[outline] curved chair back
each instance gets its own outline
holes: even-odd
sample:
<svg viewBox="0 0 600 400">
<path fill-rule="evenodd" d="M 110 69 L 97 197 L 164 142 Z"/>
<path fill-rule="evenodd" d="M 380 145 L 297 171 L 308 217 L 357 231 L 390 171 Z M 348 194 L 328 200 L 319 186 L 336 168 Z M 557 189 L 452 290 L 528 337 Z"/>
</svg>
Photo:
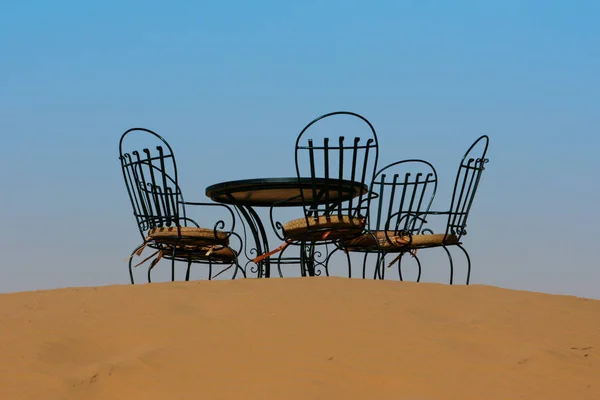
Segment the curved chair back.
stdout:
<svg viewBox="0 0 600 400">
<path fill-rule="evenodd" d="M 486 157 L 490 138 L 486 135 L 482 135 L 471 145 L 464 155 L 459 166 L 455 182 L 449 213 L 445 236 L 453 234 L 459 237 L 467 234 L 466 228 L 468 216 L 477 190 L 479 185 L 481 176 L 485 168 L 485 164 L 489 161 Z"/>
<path fill-rule="evenodd" d="M 141 234 L 144 239 L 146 231 L 154 228 L 174 226 L 186 226 L 186 217 L 182 194 L 178 184 L 177 166 L 172 148 L 161 136 L 150 130 L 143 128 L 133 128 L 126 131 L 122 136 L 119 144 L 120 158 L 123 175 L 134 213 Z"/>
<path fill-rule="evenodd" d="M 352 198 L 343 195 L 348 193 L 348 181 L 367 186 L 374 179 L 378 158 L 378 139 L 373 125 L 364 117 L 353 112 L 337 111 L 320 116 L 309 123 L 298 136 L 295 147 L 295 162 L 298 179 L 309 178 L 313 184 L 312 189 L 301 192 L 305 219 L 308 227 L 310 218 L 338 216 L 349 216 L 367 219 L 370 200 L 362 201 L 368 197 L 368 190 Z M 324 179 L 324 184 L 317 185 L 315 181 Z"/>
<path fill-rule="evenodd" d="M 428 161 L 412 159 L 392 163 L 378 171 L 371 185 L 371 212 L 369 218 L 369 230 L 374 231 L 389 231 L 391 235 L 398 235 L 402 233 L 409 233 L 413 235 L 420 234 L 426 215 L 430 208 L 437 189 L 438 179 L 436 170 Z"/>
</svg>

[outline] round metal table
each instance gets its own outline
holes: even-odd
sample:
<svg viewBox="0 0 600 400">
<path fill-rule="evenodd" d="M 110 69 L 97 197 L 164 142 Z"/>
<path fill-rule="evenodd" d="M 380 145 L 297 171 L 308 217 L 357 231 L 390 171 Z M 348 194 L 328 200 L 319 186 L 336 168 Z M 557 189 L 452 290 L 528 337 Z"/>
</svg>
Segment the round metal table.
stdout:
<svg viewBox="0 0 600 400">
<path fill-rule="evenodd" d="M 368 192 L 368 186 L 348 180 L 317 178 L 284 177 L 282 178 L 264 178 L 239 180 L 217 183 L 206 188 L 206 195 L 214 201 L 235 206 L 239 211 L 251 231 L 255 244 L 256 255 L 264 254 L 270 251 L 267 235 L 264 225 L 253 207 L 297 207 L 309 204 L 317 205 L 341 203 Z M 270 261 L 268 257 L 258 263 L 258 277 L 270 277 Z"/>
</svg>

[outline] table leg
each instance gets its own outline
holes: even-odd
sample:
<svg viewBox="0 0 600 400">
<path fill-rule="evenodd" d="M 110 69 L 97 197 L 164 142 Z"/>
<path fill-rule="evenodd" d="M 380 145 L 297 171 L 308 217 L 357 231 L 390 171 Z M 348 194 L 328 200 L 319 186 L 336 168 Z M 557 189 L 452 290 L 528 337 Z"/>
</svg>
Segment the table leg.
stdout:
<svg viewBox="0 0 600 400">
<path fill-rule="evenodd" d="M 253 218 L 259 231 L 262 241 L 262 249 L 263 253 L 258 253 L 261 254 L 266 253 L 270 251 L 267 235 L 263 224 L 261 220 L 258 215 L 252 207 L 247 207 L 248 211 Z M 268 257 L 261 261 L 262 266 L 260 266 L 264 268 L 264 273 L 263 275 L 267 278 L 271 277 L 270 258 Z"/>
<path fill-rule="evenodd" d="M 243 205 L 237 205 L 236 208 L 240 213 L 243 218 L 242 222 L 249 227 L 254 241 L 254 249 L 249 249 L 246 253 L 246 257 L 250 259 L 270 251 L 267 234 L 262 221 L 257 213 L 251 206 Z M 323 268 L 328 275 L 328 271 L 324 263 L 316 260 L 317 254 L 322 257 L 322 252 L 315 249 L 316 244 L 312 243 L 305 243 L 300 245 L 300 258 L 285 258 L 273 262 L 277 263 L 287 259 L 286 263 L 299 262 L 302 276 L 317 276 L 321 275 L 321 271 L 317 271 L 317 266 Z M 267 278 L 271 278 L 271 259 L 268 257 L 260 261 L 256 267 L 259 279 L 263 277 Z M 325 261 L 327 258 L 328 247 L 325 246 Z M 248 248 L 246 236 L 244 242 L 245 249 Z"/>
<path fill-rule="evenodd" d="M 312 243 L 306 243 L 304 246 L 304 258 L 303 262 L 302 269 L 305 270 L 308 276 L 315 276 L 315 259 L 314 261 L 315 253 L 314 255 L 315 249 L 315 245 Z"/>
<path fill-rule="evenodd" d="M 255 256 L 263 254 L 269 251 L 269 247 L 268 240 L 264 226 L 261 220 L 253 208 L 249 206 L 235 206 L 240 212 L 251 231 L 254 241 L 255 246 L 254 249 L 256 252 Z M 257 266 L 258 277 L 261 278 L 263 277 L 270 278 L 270 262 L 269 258 L 266 258 L 259 262 Z M 250 255 L 246 254 L 249 259 L 252 252 L 250 249 Z M 247 242 L 243 246 L 247 246 Z"/>
</svg>

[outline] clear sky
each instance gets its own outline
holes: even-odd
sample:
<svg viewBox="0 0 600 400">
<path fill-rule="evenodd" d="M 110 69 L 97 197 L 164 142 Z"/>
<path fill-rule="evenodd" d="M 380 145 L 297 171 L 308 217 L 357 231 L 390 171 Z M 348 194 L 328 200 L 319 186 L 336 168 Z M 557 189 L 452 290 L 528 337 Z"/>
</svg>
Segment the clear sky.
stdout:
<svg viewBox="0 0 600 400">
<path fill-rule="evenodd" d="M 600 298 L 600 265 L 597 244 L 600 233 L 600 174 L 598 164 L 600 112 L 600 2 L 596 1 L 309 1 L 46 1 L 0 2 L 0 187 L 1 249 L 0 292 L 129 282 L 124 260 L 139 241 L 118 162 L 118 141 L 123 130 L 140 125 L 157 131 L 169 140 L 179 160 L 181 183 L 188 199 L 205 201 L 204 187 L 224 180 L 293 175 L 293 147 L 296 136 L 306 123 L 324 113 L 337 110 L 356 111 L 372 121 L 380 137 L 380 165 L 406 158 L 425 158 L 436 166 L 442 183 L 434 209 L 447 207 L 450 187 L 462 153 L 480 133 L 490 135 L 489 161 L 474 205 L 465 242 L 475 264 L 471 282 L 513 288 Z M 424 256 L 424 281 L 446 281 L 447 265 Z"/>
</svg>

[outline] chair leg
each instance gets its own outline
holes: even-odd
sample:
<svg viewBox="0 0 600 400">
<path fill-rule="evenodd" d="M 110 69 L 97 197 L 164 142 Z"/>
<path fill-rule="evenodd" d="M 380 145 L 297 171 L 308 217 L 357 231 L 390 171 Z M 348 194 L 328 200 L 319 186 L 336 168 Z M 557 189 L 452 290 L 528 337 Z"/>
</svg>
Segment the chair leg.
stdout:
<svg viewBox="0 0 600 400">
<path fill-rule="evenodd" d="M 445 251 L 449 259 L 450 265 L 450 285 L 454 284 L 453 283 L 453 274 L 454 270 L 453 265 L 453 261 L 450 253 L 446 246 L 442 246 L 442 247 Z"/>
<path fill-rule="evenodd" d="M 352 267 L 350 255 L 350 252 L 345 252 L 347 262 L 348 266 L 348 278 L 351 278 L 352 274 Z M 329 273 L 327 265 L 326 268 L 327 276 L 329 276 Z"/>
<path fill-rule="evenodd" d="M 381 279 L 379 280 L 384 279 L 384 270 L 381 268 L 384 262 L 385 257 L 385 253 L 378 251 L 372 251 L 374 252 L 365 251 L 363 259 L 363 271 L 362 278 L 366 280 L 366 274 L 367 262 L 368 256 L 372 254 L 376 254 L 375 267 L 373 273 L 373 280 Z"/>
<path fill-rule="evenodd" d="M 466 285 L 469 285 L 470 280 L 471 268 L 471 262 L 470 257 L 466 249 L 459 244 L 456 246 L 459 247 L 464 253 L 466 257 L 467 261 L 467 272 Z"/>
<path fill-rule="evenodd" d="M 192 261 L 190 260 L 188 260 L 188 264 L 187 266 L 185 280 L 188 281 L 189 281 L 190 277 Z"/>
<path fill-rule="evenodd" d="M 324 264 L 325 272 L 326 270 L 326 275 L 329 276 L 329 264 L 331 257 L 341 248 L 336 247 L 332 252 L 327 254 Z"/>
<path fill-rule="evenodd" d="M 235 280 L 237 276 L 238 270 L 242 273 L 243 277 L 246 278 L 246 273 L 245 269 L 240 266 L 237 258 L 235 258 L 229 265 L 217 273 L 216 275 L 212 276 L 212 279 L 216 278 L 223 273 L 228 270 L 235 266 L 234 271 L 234 273 L 231 279 Z M 209 270 L 211 268 L 210 264 L 209 266 Z M 209 262 L 213 260 L 209 259 Z M 208 279 L 211 279 L 210 275 Z"/>
<path fill-rule="evenodd" d="M 421 263 L 420 262 L 419 258 L 415 255 L 412 257 L 416 260 L 418 267 L 418 274 L 416 282 L 420 282 L 422 271 Z"/>
<path fill-rule="evenodd" d="M 212 260 L 213 259 L 209 258 L 209 271 L 208 280 L 212 280 L 212 273 L 213 267 Z"/>
<path fill-rule="evenodd" d="M 416 255 L 412 255 L 412 258 L 414 258 L 417 264 L 418 270 L 418 275 L 416 281 L 416 282 L 420 282 L 421 277 L 422 273 L 422 267 L 419 259 Z M 403 256 L 399 258 L 398 263 L 398 270 L 400 281 L 403 281 L 403 278 L 401 270 L 401 264 Z"/>
<path fill-rule="evenodd" d="M 175 262 L 176 246 L 174 246 L 173 249 L 171 267 L 171 277 L 172 281 L 175 281 Z"/>
<path fill-rule="evenodd" d="M 243 277 L 246 278 L 247 278 L 246 272 L 239 264 L 238 260 L 236 259 L 234 262 L 236 266 L 233 278 L 231 279 L 235 279 L 236 278 L 238 269 L 241 271 Z"/>
<path fill-rule="evenodd" d="M 141 248 L 145 245 L 143 242 L 142 244 L 135 248 L 131 254 L 129 258 L 128 266 L 130 279 L 131 284 L 134 284 L 134 280 L 132 262 L 133 262 L 134 254 Z"/>
<path fill-rule="evenodd" d="M 155 259 L 157 260 L 152 261 L 151 265 L 148 267 L 147 278 L 148 279 L 148 283 L 152 283 L 151 276 L 152 271 L 156 266 L 158 262 L 159 258 Z M 175 261 L 174 259 L 171 261 L 173 273 L 174 271 L 174 265 Z M 173 275 L 173 280 L 174 278 L 174 273 Z"/>
<path fill-rule="evenodd" d="M 385 253 L 377 252 L 376 253 L 377 255 L 373 280 L 374 279 L 380 278 L 378 279 L 383 280 L 385 279 Z M 365 254 L 365 260 L 367 255 L 368 253 Z"/>
<path fill-rule="evenodd" d="M 377 279 L 378 277 L 382 279 L 382 273 L 380 269 L 380 263 L 379 265 L 380 256 L 382 252 L 379 246 L 377 237 L 369 230 L 367 230 L 366 234 L 371 236 L 374 242 L 377 243 L 377 247 L 376 251 L 377 257 L 376 261 L 374 274 L 373 279 Z M 362 278 L 366 280 L 366 261 L 370 252 L 366 250 L 363 261 L 363 269 Z"/>
<path fill-rule="evenodd" d="M 366 279 L 366 274 L 367 258 L 369 254 L 370 253 L 366 252 L 365 251 L 363 259 L 362 272 L 362 279 Z M 375 280 L 378 273 L 378 267 L 377 263 L 379 259 L 379 257 L 378 256 L 376 263 L 374 274 L 374 278 Z"/>
<path fill-rule="evenodd" d="M 235 268 L 234 273 L 232 277 L 232 280 L 235 280 L 237 276 L 238 270 L 241 271 L 242 276 L 245 278 L 247 278 L 245 269 L 240 266 L 239 262 L 238 257 L 235 257 L 233 261 L 232 265 L 235 265 Z"/>
<path fill-rule="evenodd" d="M 402 281 L 403 281 L 403 278 L 401 270 L 402 264 L 402 260 L 404 253 L 401 253 L 398 259 L 398 263 L 397 261 L 398 266 L 399 280 Z"/>
</svg>

